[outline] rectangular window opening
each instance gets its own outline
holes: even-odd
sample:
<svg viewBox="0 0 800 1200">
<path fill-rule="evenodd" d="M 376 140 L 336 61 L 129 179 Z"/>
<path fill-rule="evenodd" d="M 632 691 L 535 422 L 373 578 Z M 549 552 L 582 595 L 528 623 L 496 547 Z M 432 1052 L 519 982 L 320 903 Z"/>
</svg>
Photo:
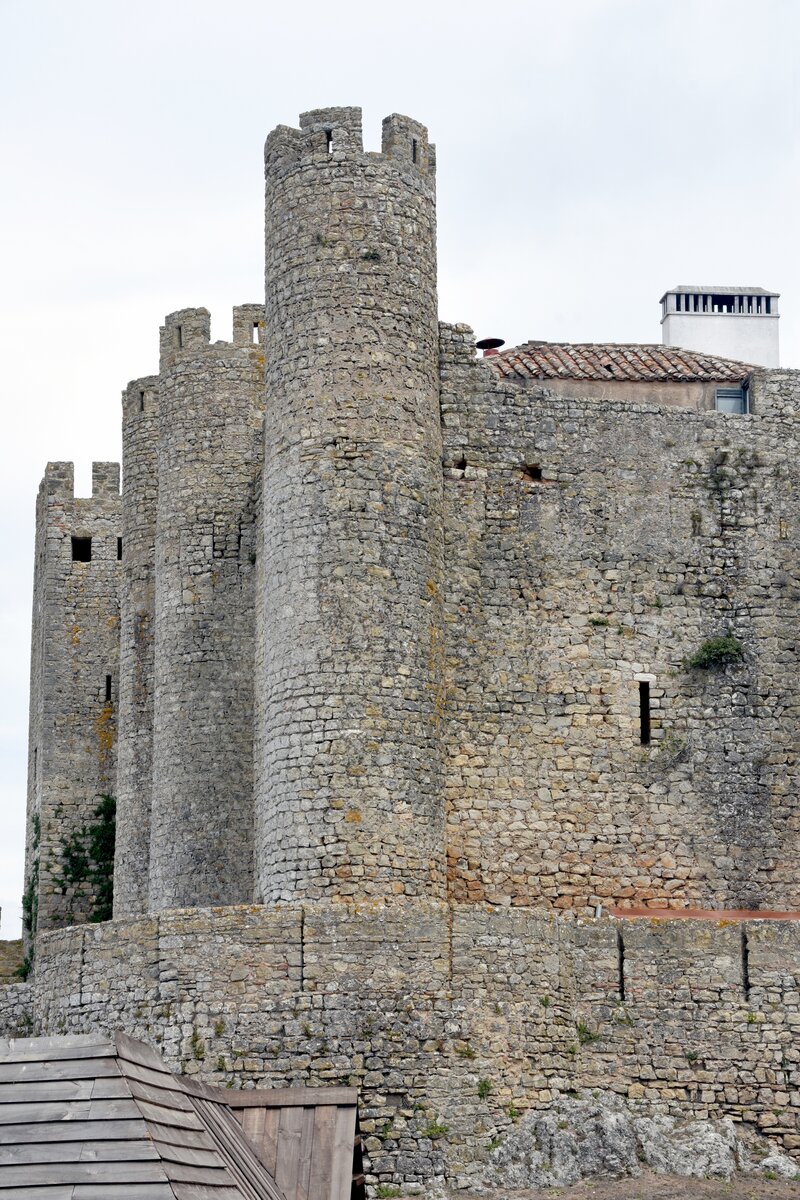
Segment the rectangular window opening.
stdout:
<svg viewBox="0 0 800 1200">
<path fill-rule="evenodd" d="M 145 392 L 140 390 L 139 395 L 139 411 L 142 412 L 145 410 Z"/>
<path fill-rule="evenodd" d="M 412 161 L 417 164 L 418 158 L 418 143 L 417 139 L 412 139 Z"/>
<path fill-rule="evenodd" d="M 327 153 L 331 155 L 333 151 L 333 135 L 332 130 L 325 130 L 326 144 Z"/>
<path fill-rule="evenodd" d="M 640 744 L 649 746 L 651 739 L 650 683 L 647 681 L 639 681 L 639 690 L 640 728 Z"/>
<path fill-rule="evenodd" d="M 617 950 L 618 972 L 618 991 L 620 1000 L 625 1002 L 625 977 L 624 973 L 625 967 L 625 953 L 624 940 L 621 931 L 617 930 Z"/>
<path fill-rule="evenodd" d="M 715 388 L 715 409 L 719 412 L 744 415 L 748 410 L 746 390 L 743 386 L 736 388 Z"/>
<path fill-rule="evenodd" d="M 252 344 L 258 344 L 259 338 L 259 323 L 254 321 L 252 332 Z"/>
<path fill-rule="evenodd" d="M 110 702 L 112 698 L 112 677 L 109 673 L 105 677 L 105 701 Z"/>
<path fill-rule="evenodd" d="M 71 551 L 72 561 L 83 562 L 90 562 L 92 557 L 92 541 L 91 537 L 77 537 L 73 536 L 71 539 Z"/>
<path fill-rule="evenodd" d="M 749 999 L 751 987 L 750 981 L 749 962 L 749 944 L 746 930 L 743 926 L 741 937 L 741 956 L 742 978 L 743 990 L 745 999 Z"/>
<path fill-rule="evenodd" d="M 183 348 L 183 329 L 181 324 L 176 327 L 176 332 L 177 344 L 178 348 Z"/>
<path fill-rule="evenodd" d="M 123 542 L 122 537 L 117 537 L 117 559 L 120 560 L 122 559 Z"/>
</svg>

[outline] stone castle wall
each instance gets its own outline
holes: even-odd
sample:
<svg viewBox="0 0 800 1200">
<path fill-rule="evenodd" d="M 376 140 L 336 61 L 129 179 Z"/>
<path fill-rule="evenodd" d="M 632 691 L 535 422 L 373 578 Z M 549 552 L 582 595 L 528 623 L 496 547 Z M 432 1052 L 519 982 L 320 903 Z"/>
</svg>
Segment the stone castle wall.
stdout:
<svg viewBox="0 0 800 1200">
<path fill-rule="evenodd" d="M 117 916 L 142 915 L 148 908 L 152 787 L 155 605 L 155 540 L 158 488 L 159 376 L 149 376 L 132 381 L 122 394 L 122 417 L 124 498 L 122 508 L 123 559 L 120 599 L 120 675 L 116 844 L 114 868 L 114 911 Z"/>
<path fill-rule="evenodd" d="M 455 898 L 593 911 L 597 904 L 788 908 L 800 906 L 796 604 L 798 596 L 798 467 L 796 451 L 799 373 L 761 373 L 753 383 L 753 415 L 740 416 L 554 395 L 539 387 L 499 384 L 486 361 L 475 360 L 471 330 L 444 326 L 442 344 L 446 556 L 448 849 L 451 893 Z M 743 658 L 719 671 L 688 669 L 687 662 L 708 639 L 729 635 L 741 642 Z M 640 707 L 642 683 L 649 689 L 650 743 L 643 746 Z"/>
<path fill-rule="evenodd" d="M 266 144 L 267 305 L 235 309 L 233 342 L 209 344 L 209 312 L 191 308 L 169 315 L 162 330 L 160 374 L 130 383 L 123 402 L 125 486 L 121 623 L 84 633 L 81 654 L 121 654 L 116 911 L 120 917 L 197 904 L 406 894 L 593 912 L 598 904 L 784 908 L 800 902 L 796 651 L 793 610 L 798 594 L 796 416 L 800 385 L 796 371 L 756 371 L 747 417 L 652 404 L 644 384 L 638 402 L 554 394 L 534 384 L 499 382 L 488 361 L 477 360 L 468 328 L 436 324 L 434 153 L 423 126 L 395 114 L 384 122 L 381 153 L 364 153 L 358 109 L 328 109 L 302 115 L 300 129 L 277 128 Z M 44 681 L 44 624 L 34 634 L 32 754 L 37 754 L 39 713 L 57 682 L 56 707 L 86 719 L 78 678 Z M 724 635 L 742 644 L 742 658 L 719 671 L 687 670 L 687 662 L 708 640 Z M 37 611 L 62 624 L 69 604 L 58 577 L 38 573 Z M 65 757 L 59 788 L 88 787 Z M 65 898 L 62 917 L 87 914 Z M 73 802 L 70 830 L 85 818 Z"/>
<path fill-rule="evenodd" d="M 33 1003 L 33 989 L 31 983 L 23 982 L 10 984 L 3 981 L 0 985 L 0 1037 L 27 1037 L 33 1035 L 34 1025 L 32 1009 Z"/>
<path fill-rule="evenodd" d="M 124 1029 L 158 1045 L 173 1067 L 233 1086 L 346 1083 L 360 1087 L 360 1110 L 373 1182 L 430 1182 L 438 1177 L 463 1187 L 479 1176 L 490 1149 L 529 1108 L 544 1108 L 571 1088 L 610 1088 L 624 1096 L 658 1101 L 674 1112 L 706 1117 L 730 1116 L 769 1134 L 795 1155 L 800 1148 L 800 1046 L 800 923 L 574 919 L 537 911 L 400 899 L 389 902 L 315 903 L 277 908 L 248 907 L 163 913 L 160 917 L 52 932 L 40 939 L 34 1011 L 36 1029 L 49 1032 Z"/>
<path fill-rule="evenodd" d="M 0 995 L 0 1028 L 17 1028 L 28 1010 L 41 1033 L 117 1028 L 160 1044 L 173 1065 L 236 1085 L 349 1082 L 359 1086 L 373 1180 L 475 1183 L 489 1150 L 524 1112 L 574 1087 L 604 1087 L 702 1116 L 733 1115 L 799 1149 L 800 925 L 591 919 L 598 906 L 800 908 L 795 608 L 798 595 L 797 372 L 755 372 L 747 417 L 654 404 L 643 386 L 638 401 L 557 395 L 535 384 L 503 384 L 476 354 L 470 329 L 436 324 L 434 158 L 424 127 L 397 115 L 385 120 L 381 153 L 363 153 L 358 109 L 305 113 L 299 130 L 278 128 L 267 141 L 267 305 L 235 309 L 233 342 L 210 344 L 208 311 L 188 308 L 165 319 L 159 375 L 131 382 L 122 398 L 125 481 L 121 512 L 113 466 L 98 465 L 92 501 L 74 500 L 69 466 L 50 466 L 40 496 L 33 651 L 28 866 L 41 916 L 33 990 Z M 121 655 L 115 921 L 90 926 L 88 889 L 64 884 L 63 851 L 115 777 L 116 653 Z M 727 636 L 741 645 L 741 657 L 715 671 L 687 665 L 707 640 Z M 92 562 L 72 562 L 71 537 L 93 537 Z"/>
<path fill-rule="evenodd" d="M 155 648 L 153 690 L 154 715 L 149 910 L 250 900 L 252 893 L 254 620 L 255 530 L 254 488 L 263 458 L 263 306 L 234 309 L 234 341 L 209 345 L 208 310 L 186 310 L 169 315 L 161 333 L 158 468 L 155 533 Z"/>
<path fill-rule="evenodd" d="M 266 261 L 267 397 L 263 491 L 263 717 L 256 797 L 257 897 L 269 901 L 326 895 L 444 894 L 444 859 L 440 737 L 441 587 L 441 442 L 438 410 L 434 163 L 425 128 L 399 115 L 385 119 L 381 153 L 363 153 L 360 109 L 332 109 L 303 114 L 300 130 L 278 127 L 266 143 Z"/>
<path fill-rule="evenodd" d="M 82 848 L 82 832 L 102 796 L 115 791 L 119 639 L 119 538 L 121 530 L 118 464 L 93 463 L 91 498 L 75 498 L 72 463 L 50 463 L 38 494 L 31 678 L 25 912 L 26 938 L 32 926 L 45 929 L 86 919 L 92 908 L 91 886 L 72 869 L 69 851 Z M 91 561 L 79 560 L 88 553 Z"/>
</svg>

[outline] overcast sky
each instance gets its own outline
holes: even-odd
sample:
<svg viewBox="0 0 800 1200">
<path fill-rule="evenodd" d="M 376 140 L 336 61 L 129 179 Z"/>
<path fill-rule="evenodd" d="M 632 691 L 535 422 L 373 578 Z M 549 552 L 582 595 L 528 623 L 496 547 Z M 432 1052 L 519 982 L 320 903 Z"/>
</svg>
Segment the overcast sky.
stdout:
<svg viewBox="0 0 800 1200">
<path fill-rule="evenodd" d="M 396 4 L 269 0 L 0 0 L 0 94 L 3 114 L 0 204 L 0 329 L 4 397 L 0 512 L 4 566 L 0 591 L 0 899 L 3 937 L 18 936 L 22 875 L 34 496 L 47 459 L 75 460 L 78 494 L 90 492 L 90 461 L 120 458 L 120 390 L 129 379 L 157 370 L 158 323 L 169 310 L 204 305 L 212 312 L 212 338 L 230 338 L 232 305 L 262 299 L 262 146 L 274 124 L 296 124 L 299 111 L 327 105 L 362 105 L 367 149 L 379 149 L 381 117 L 398 110 L 427 124 L 438 149 L 440 316 L 508 340 L 660 341 L 659 297 L 677 283 L 757 285 L 781 292 L 781 364 L 800 368 L 800 258 L 796 228 L 800 174 L 797 66 L 800 8 L 793 0 L 529 0 L 528 4 L 401 0 Z"/>
</svg>

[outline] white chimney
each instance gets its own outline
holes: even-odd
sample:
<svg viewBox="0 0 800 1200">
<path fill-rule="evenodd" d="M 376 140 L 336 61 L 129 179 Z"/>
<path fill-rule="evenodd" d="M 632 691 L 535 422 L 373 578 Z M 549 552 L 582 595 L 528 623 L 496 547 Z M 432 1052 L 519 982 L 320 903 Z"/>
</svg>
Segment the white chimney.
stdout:
<svg viewBox="0 0 800 1200">
<path fill-rule="evenodd" d="M 665 293 L 661 298 L 662 314 L 662 344 L 768 367 L 779 367 L 778 309 L 779 294 L 755 287 L 695 287 L 681 285 Z"/>
</svg>

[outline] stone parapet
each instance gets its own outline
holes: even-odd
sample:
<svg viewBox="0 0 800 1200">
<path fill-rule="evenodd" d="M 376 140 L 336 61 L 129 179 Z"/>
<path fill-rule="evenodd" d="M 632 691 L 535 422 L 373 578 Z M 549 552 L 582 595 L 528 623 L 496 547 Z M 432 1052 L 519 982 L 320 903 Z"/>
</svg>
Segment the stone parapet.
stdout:
<svg viewBox="0 0 800 1200">
<path fill-rule="evenodd" d="M 37 948 L 35 1019 L 38 1032 L 110 1030 L 120 1027 L 161 1047 L 172 1067 L 234 1086 L 342 1083 L 358 1086 L 371 1175 L 376 1182 L 428 1182 L 434 1177 L 465 1186 L 478 1174 L 490 1148 L 526 1109 L 547 1107 L 555 1097 L 576 1088 L 599 1088 L 660 1102 L 677 1114 L 732 1118 L 755 1126 L 795 1153 L 800 1147 L 800 1115 L 792 1100 L 800 1080 L 800 922 L 575 919 L 535 910 L 466 906 L 400 898 L 397 902 L 332 903 L 165 912 L 152 919 L 78 928 L 42 935 Z"/>
</svg>

